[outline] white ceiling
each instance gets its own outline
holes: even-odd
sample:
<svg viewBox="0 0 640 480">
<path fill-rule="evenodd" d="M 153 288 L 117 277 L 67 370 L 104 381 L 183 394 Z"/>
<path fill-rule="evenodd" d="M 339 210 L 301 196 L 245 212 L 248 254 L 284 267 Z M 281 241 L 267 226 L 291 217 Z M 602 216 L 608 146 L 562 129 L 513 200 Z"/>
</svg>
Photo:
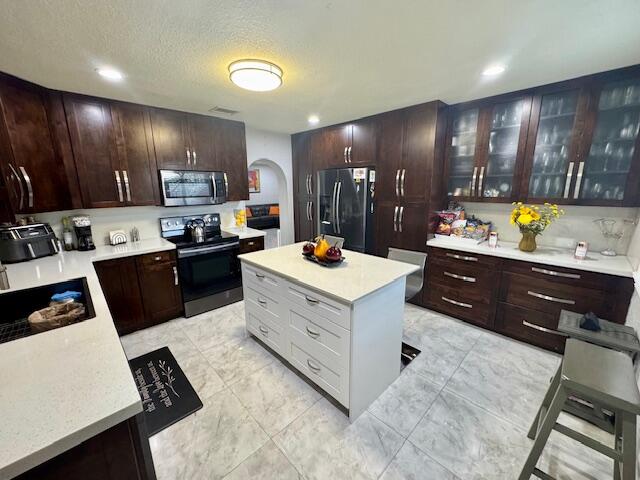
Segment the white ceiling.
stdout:
<svg viewBox="0 0 640 480">
<path fill-rule="evenodd" d="M 454 103 L 628 65 L 640 63 L 640 0 L 227 0 L 1 0 L 0 5 L 0 69 L 47 86 L 67 90 L 202 113 L 217 105 L 241 111 L 234 117 L 258 128 L 288 133 L 308 129 L 307 115 L 317 113 L 325 125 L 434 99 Z M 261 94 L 241 90 L 228 81 L 227 65 L 234 60 L 247 57 L 264 58 L 284 68 L 284 85 L 276 91 Z M 118 85 L 105 82 L 94 73 L 95 67 L 108 64 L 125 72 L 126 80 Z M 489 80 L 479 75 L 486 65 L 496 62 L 508 63 L 508 70 L 500 77 Z"/>
</svg>

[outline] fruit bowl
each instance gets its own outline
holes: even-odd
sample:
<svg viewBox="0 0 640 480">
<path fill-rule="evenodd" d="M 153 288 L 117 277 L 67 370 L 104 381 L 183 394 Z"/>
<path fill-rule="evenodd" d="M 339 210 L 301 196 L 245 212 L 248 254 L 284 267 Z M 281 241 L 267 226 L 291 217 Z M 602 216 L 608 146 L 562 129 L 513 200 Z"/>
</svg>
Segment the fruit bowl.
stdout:
<svg viewBox="0 0 640 480">
<path fill-rule="evenodd" d="M 303 253 L 303 257 L 307 260 L 313 262 L 322 266 L 332 268 L 330 267 L 335 267 L 341 264 L 345 261 L 345 257 L 341 257 L 340 259 L 336 261 L 332 261 L 322 260 L 318 258 L 314 255 L 307 255 Z"/>
<path fill-rule="evenodd" d="M 344 260 L 341 250 L 336 246 L 338 245 L 331 246 L 323 236 L 318 236 L 315 243 L 310 241 L 303 244 L 302 254 L 306 259 L 327 267 L 341 264 Z"/>
</svg>

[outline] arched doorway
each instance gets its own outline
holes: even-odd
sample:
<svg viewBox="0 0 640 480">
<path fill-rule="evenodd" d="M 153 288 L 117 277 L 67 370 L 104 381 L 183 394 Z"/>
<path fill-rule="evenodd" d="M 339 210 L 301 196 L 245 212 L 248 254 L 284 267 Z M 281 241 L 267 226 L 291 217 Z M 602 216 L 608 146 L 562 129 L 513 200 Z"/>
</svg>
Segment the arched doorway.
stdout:
<svg viewBox="0 0 640 480">
<path fill-rule="evenodd" d="M 260 174 L 260 192 L 254 193 L 250 193 L 250 198 L 246 203 L 247 206 L 260 205 L 278 204 L 280 212 L 280 229 L 269 229 L 265 230 L 266 234 L 265 241 L 265 248 L 273 248 L 290 242 L 293 237 L 293 231 L 289 232 L 293 225 L 293 216 L 287 191 L 287 183 L 285 174 L 280 166 L 276 162 L 264 158 L 253 161 L 249 166 L 249 170 L 259 170 Z"/>
</svg>

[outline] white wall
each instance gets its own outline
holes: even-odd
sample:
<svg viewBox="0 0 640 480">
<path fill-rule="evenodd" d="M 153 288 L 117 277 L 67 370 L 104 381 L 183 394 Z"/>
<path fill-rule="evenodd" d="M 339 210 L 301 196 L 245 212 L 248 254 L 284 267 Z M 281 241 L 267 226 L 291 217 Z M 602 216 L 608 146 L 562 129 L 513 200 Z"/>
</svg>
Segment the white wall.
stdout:
<svg viewBox="0 0 640 480">
<path fill-rule="evenodd" d="M 537 237 L 537 244 L 542 245 L 574 248 L 577 241 L 586 240 L 589 245 L 589 250 L 596 251 L 603 250 L 606 246 L 604 239 L 598 227 L 593 221 L 599 218 L 611 218 L 616 220 L 615 229 L 622 227 L 624 219 L 635 221 L 638 216 L 639 209 L 635 208 L 572 206 L 559 206 L 565 211 L 565 215 L 555 222 L 541 235 Z M 472 214 L 483 220 L 492 222 L 494 230 L 498 231 L 500 240 L 518 242 L 521 237 L 519 229 L 509 223 L 509 216 L 513 208 L 512 204 L 489 204 L 473 202 L 465 202 L 464 206 L 468 215 Z M 618 243 L 617 250 L 618 254 L 626 254 L 635 228 L 633 224 L 626 224 L 626 234 Z M 635 236 L 640 237 L 640 232 Z"/>
<path fill-rule="evenodd" d="M 245 203 L 248 205 L 273 204 L 279 204 L 279 192 L 278 177 L 273 169 L 268 165 L 259 164 L 259 161 L 251 166 L 251 169 L 259 170 L 260 178 L 260 192 L 256 193 L 250 193 L 250 199 Z"/>
<path fill-rule="evenodd" d="M 281 195 L 280 198 L 285 197 L 286 201 L 279 201 L 280 205 L 281 243 L 282 245 L 293 243 L 294 239 L 293 194 L 293 182 L 292 163 L 291 142 L 290 135 L 265 131 L 247 127 L 246 129 L 247 151 L 247 161 L 249 167 L 254 161 L 267 159 L 278 165 L 283 172 L 286 184 L 286 195 Z"/>
</svg>

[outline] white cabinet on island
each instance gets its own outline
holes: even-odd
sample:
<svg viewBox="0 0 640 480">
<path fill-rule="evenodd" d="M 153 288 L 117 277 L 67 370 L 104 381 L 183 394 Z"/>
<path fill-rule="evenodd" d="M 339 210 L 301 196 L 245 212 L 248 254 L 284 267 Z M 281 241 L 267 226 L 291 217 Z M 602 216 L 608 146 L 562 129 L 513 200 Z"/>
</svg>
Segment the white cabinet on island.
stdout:
<svg viewBox="0 0 640 480">
<path fill-rule="evenodd" d="M 302 242 L 282 247 L 241 255 L 246 324 L 248 331 L 263 342 L 347 409 L 351 420 L 356 418 L 399 376 L 401 351 L 406 276 L 417 270 L 417 266 L 345 250 L 345 262 L 335 267 L 322 267 L 302 257 Z"/>
</svg>

